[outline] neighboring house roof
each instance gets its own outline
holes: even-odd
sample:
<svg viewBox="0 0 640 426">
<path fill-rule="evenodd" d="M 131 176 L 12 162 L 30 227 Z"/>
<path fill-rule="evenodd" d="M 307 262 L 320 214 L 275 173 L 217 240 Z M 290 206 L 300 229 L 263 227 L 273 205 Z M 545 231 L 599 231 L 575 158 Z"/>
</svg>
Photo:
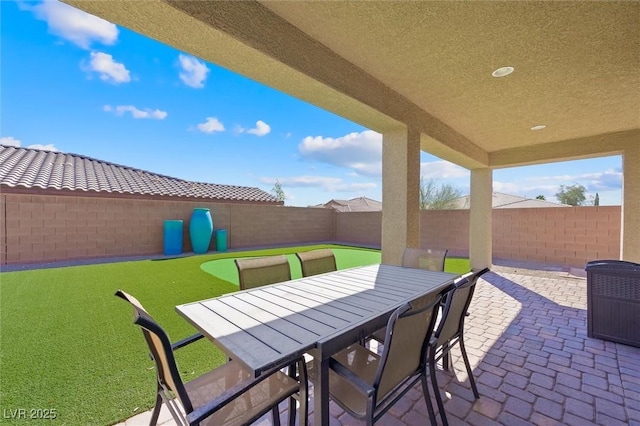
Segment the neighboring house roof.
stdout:
<svg viewBox="0 0 640 426">
<path fill-rule="evenodd" d="M 115 194 L 131 194 L 135 195 L 208 199 L 223 201 L 258 202 L 280 204 L 274 196 L 258 188 L 250 187 L 193 182 L 99 160 L 80 155 L 9 146 L 0 145 L 0 185 L 4 188 L 13 188 L 65 190 Z"/>
<path fill-rule="evenodd" d="M 499 192 L 493 192 L 492 205 L 493 208 L 537 208 L 560 207 L 572 207 L 568 205 L 550 202 L 545 200 L 535 199 L 531 199 L 515 195 L 501 193 Z M 455 200 L 456 205 L 454 209 L 470 209 L 470 196 L 464 196 Z"/>
<path fill-rule="evenodd" d="M 340 212 L 352 212 L 375 211 L 382 211 L 382 203 L 378 201 L 370 199 L 366 197 L 359 197 L 348 200 L 337 200 L 333 199 L 324 204 L 320 204 L 315 206 L 316 207 L 331 208 Z"/>
</svg>

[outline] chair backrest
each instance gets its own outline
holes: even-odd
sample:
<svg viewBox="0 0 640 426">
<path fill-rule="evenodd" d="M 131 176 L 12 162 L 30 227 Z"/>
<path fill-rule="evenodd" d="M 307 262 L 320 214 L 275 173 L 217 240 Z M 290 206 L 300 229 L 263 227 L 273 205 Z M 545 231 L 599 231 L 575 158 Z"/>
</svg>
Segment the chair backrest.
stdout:
<svg viewBox="0 0 640 426">
<path fill-rule="evenodd" d="M 448 250 L 444 249 L 440 249 L 428 248 L 424 249 L 412 248 L 406 248 L 403 253 L 402 266 L 406 267 L 424 269 L 434 271 L 444 271 L 445 261 Z"/>
<path fill-rule="evenodd" d="M 134 323 L 140 326 L 144 337 L 148 345 L 152 357 L 156 365 L 157 380 L 159 385 L 176 395 L 187 413 L 193 412 L 193 407 L 179 373 L 174 356 L 169 337 L 166 333 L 151 316 L 137 299 L 131 295 L 119 289 L 115 295 L 123 299 L 132 305 L 134 312 Z"/>
<path fill-rule="evenodd" d="M 446 303 L 443 309 L 442 317 L 435 332 L 435 336 L 437 340 L 436 346 L 440 346 L 445 342 L 457 336 L 464 328 L 464 321 L 467 311 L 472 299 L 477 281 L 480 276 L 489 271 L 488 267 L 479 271 L 466 274 L 455 283 L 455 287 L 446 297 Z"/>
<path fill-rule="evenodd" d="M 320 274 L 337 270 L 336 260 L 333 251 L 329 249 L 318 249 L 309 251 L 296 253 L 296 255 L 301 263 L 302 273 L 304 277 Z"/>
<path fill-rule="evenodd" d="M 235 263 L 237 267 L 239 276 L 239 285 L 241 290 L 249 289 L 279 282 L 287 281 L 291 279 L 291 275 L 290 266 L 287 257 L 283 255 L 270 256 L 246 259 L 235 259 Z"/>
<path fill-rule="evenodd" d="M 412 376 L 415 372 L 425 368 L 426 349 L 432 334 L 436 317 L 436 309 L 442 297 L 443 293 L 450 290 L 451 286 L 441 292 L 426 295 L 404 305 L 396 310 L 389 319 L 386 330 L 384 349 L 378 367 L 373 385 L 377 390 L 377 402 L 382 399 L 406 379 Z"/>
</svg>

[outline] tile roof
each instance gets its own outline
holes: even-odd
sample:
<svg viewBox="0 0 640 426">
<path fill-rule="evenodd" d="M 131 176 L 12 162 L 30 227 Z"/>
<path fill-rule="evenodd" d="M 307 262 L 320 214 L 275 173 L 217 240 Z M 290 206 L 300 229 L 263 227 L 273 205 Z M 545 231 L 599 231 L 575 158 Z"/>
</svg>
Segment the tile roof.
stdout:
<svg viewBox="0 0 640 426">
<path fill-rule="evenodd" d="M 549 202 L 549 201 L 537 199 L 531 199 L 519 196 L 497 192 L 493 192 L 492 203 L 492 208 L 535 208 L 558 207 L 572 207 L 565 204 Z M 456 205 L 454 209 L 469 209 L 470 203 L 470 196 L 466 195 L 455 200 Z"/>
<path fill-rule="evenodd" d="M 331 208 L 340 212 L 353 212 L 376 211 L 382 211 L 382 203 L 378 201 L 364 197 L 359 197 L 348 200 L 340 200 L 332 199 L 326 203 L 317 205 L 316 207 Z"/>
<path fill-rule="evenodd" d="M 193 182 L 99 160 L 80 155 L 9 146 L 0 145 L 0 185 L 14 188 L 19 187 L 79 191 L 93 191 L 101 193 L 117 193 L 221 200 L 278 203 L 277 199 L 269 193 L 254 187 L 238 186 Z"/>
</svg>

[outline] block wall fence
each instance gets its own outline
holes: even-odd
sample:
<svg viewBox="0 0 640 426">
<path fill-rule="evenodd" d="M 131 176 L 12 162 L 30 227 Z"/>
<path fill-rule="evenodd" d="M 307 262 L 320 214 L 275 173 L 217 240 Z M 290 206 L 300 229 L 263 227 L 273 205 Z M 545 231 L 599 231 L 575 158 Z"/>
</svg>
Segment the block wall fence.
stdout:
<svg viewBox="0 0 640 426">
<path fill-rule="evenodd" d="M 330 209 L 186 201 L 175 201 L 48 195 L 4 194 L 0 195 L 0 264 L 21 264 L 122 256 L 158 255 L 163 253 L 163 226 L 166 219 L 180 219 L 184 221 L 183 252 L 191 252 L 188 230 L 189 220 L 194 207 L 206 207 L 211 209 L 215 229 L 227 229 L 229 249 L 235 249 L 323 242 L 340 242 L 349 244 L 380 247 L 382 212 L 338 213 Z M 522 260 L 577 267 L 583 267 L 587 261 L 597 259 L 618 259 L 620 251 L 620 206 L 517 209 L 494 209 L 493 214 L 493 258 Z M 421 245 L 447 248 L 452 256 L 468 256 L 469 210 L 436 211 L 421 211 Z M 209 249 L 215 250 L 215 238 Z"/>
</svg>

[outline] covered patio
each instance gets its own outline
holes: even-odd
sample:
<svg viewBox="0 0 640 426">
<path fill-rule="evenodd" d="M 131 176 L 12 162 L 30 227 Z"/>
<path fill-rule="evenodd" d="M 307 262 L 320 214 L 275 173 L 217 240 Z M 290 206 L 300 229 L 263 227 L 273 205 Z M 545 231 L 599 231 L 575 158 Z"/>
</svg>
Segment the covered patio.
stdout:
<svg viewBox="0 0 640 426">
<path fill-rule="evenodd" d="M 492 272 L 480 280 L 467 320 L 466 339 L 481 396 L 476 402 L 455 358 L 456 376 L 442 371 L 438 382 L 447 393 L 445 408 L 451 424 L 627 425 L 640 423 L 640 349 L 586 337 L 586 280 L 555 272 L 533 272 L 515 268 L 493 267 L 491 221 L 493 169 L 621 154 L 624 174 L 620 259 L 640 263 L 640 54 L 640 2 L 428 2 L 184 1 L 152 0 L 142 2 L 62 0 L 71 5 L 246 76 L 383 134 L 382 182 L 383 186 L 382 263 L 400 265 L 404 247 L 418 247 L 421 227 L 419 209 L 420 151 L 425 151 L 471 170 L 471 205 L 469 233 L 469 255 L 472 268 L 492 267 Z M 417 389 L 387 414 L 381 424 L 427 425 L 426 407 Z M 332 405 L 332 424 L 358 424 Z M 143 419 L 133 419 L 125 424 L 139 424 Z"/>
<path fill-rule="evenodd" d="M 438 371 L 438 379 L 444 398 L 449 424 L 492 425 L 640 425 L 640 348 L 633 347 L 587 337 L 586 294 L 586 280 L 563 272 L 527 269 L 522 267 L 497 266 L 479 281 L 466 324 L 465 341 L 481 398 L 474 400 L 458 349 L 453 349 L 453 372 Z M 424 425 L 430 423 L 420 387 L 416 387 L 379 421 L 385 425 Z M 362 425 L 331 402 L 331 425 Z M 149 411 L 132 418 L 118 426 L 148 424 Z M 166 410 L 159 421 L 166 426 L 175 424 Z M 267 415 L 256 425 L 271 426 L 271 418 Z"/>
</svg>

